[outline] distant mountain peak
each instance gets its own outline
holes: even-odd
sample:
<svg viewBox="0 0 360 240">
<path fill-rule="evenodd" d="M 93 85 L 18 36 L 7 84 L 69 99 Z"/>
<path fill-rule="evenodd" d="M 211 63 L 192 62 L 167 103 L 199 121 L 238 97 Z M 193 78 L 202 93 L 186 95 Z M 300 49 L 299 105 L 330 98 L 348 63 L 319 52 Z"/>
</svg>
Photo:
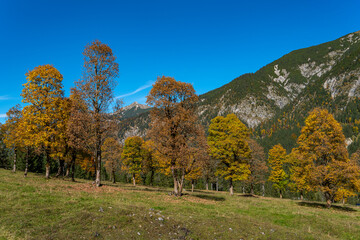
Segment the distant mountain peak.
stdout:
<svg viewBox="0 0 360 240">
<path fill-rule="evenodd" d="M 133 103 L 129 105 L 124 107 L 123 110 L 129 110 L 133 108 L 135 108 L 135 110 L 140 109 L 147 109 L 151 108 L 151 107 L 144 104 L 139 104 L 139 103 L 135 101 L 134 103 L 133 101 Z"/>
</svg>

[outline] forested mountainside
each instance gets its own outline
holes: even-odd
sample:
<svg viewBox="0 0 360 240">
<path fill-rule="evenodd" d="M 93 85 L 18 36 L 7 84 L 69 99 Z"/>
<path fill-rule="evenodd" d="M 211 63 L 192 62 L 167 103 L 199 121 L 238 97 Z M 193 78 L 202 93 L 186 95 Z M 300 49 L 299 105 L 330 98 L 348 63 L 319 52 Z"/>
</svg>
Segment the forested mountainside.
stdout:
<svg viewBox="0 0 360 240">
<path fill-rule="evenodd" d="M 295 144 L 307 113 L 315 107 L 326 108 L 341 122 L 349 145 L 349 151 L 353 152 L 360 143 L 359 135 L 360 113 L 360 31 L 346 35 L 336 40 L 315 46 L 294 51 L 267 65 L 256 72 L 242 75 L 225 85 L 200 96 L 198 112 L 201 122 L 206 128 L 215 116 L 235 113 L 248 127 L 252 128 L 254 137 L 264 146 L 266 151 L 275 144 L 280 143 L 289 151 Z M 137 134 L 144 136 L 149 122 L 148 113 L 143 111 L 138 114 L 135 112 L 123 122 L 120 134 L 122 138 Z"/>
</svg>

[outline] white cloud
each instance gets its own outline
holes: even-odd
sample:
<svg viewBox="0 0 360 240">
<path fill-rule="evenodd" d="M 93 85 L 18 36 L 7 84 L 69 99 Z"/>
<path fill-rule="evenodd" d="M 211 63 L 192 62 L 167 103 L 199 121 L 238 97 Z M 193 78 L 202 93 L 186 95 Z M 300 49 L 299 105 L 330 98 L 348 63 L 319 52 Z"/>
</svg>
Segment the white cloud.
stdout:
<svg viewBox="0 0 360 240">
<path fill-rule="evenodd" d="M 140 87 L 134 91 L 132 92 L 117 96 L 116 98 L 122 98 L 130 96 L 135 94 L 139 92 L 152 86 L 154 82 L 148 82 L 148 83 Z"/>
<path fill-rule="evenodd" d="M 12 98 L 7 95 L 2 95 L 4 96 L 0 96 L 0 101 L 3 100 L 9 100 Z"/>
<path fill-rule="evenodd" d="M 0 118 L 6 118 L 8 116 L 5 114 L 0 114 Z"/>
</svg>

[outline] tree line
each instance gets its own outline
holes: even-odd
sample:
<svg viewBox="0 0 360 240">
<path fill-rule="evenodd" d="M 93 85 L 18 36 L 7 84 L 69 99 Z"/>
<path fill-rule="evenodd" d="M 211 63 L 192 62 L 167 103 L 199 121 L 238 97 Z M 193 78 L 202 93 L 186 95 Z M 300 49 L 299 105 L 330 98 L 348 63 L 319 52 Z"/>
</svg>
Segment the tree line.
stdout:
<svg viewBox="0 0 360 240">
<path fill-rule="evenodd" d="M 21 94 L 24 107 L 17 105 L 7 112 L 7 122 L 1 126 L 2 140 L 8 150 L 13 152 L 13 171 L 16 171 L 18 153 L 25 154 L 25 176 L 27 176 L 28 167 L 33 158 L 31 153 L 44 156 L 45 162 L 45 177 L 50 179 L 50 166 L 54 161 L 58 162 L 58 171 L 55 176 L 71 175 L 74 181 L 75 166 L 80 166 L 87 171 L 94 174 L 94 185 L 101 187 L 101 172 L 105 168 L 114 183 L 119 169 L 127 172 L 131 177 L 133 185 L 142 181 L 141 175 L 150 173 L 150 185 L 156 173 L 161 173 L 172 178 L 173 194 L 180 197 L 183 193 L 185 181 L 191 182 L 193 191 L 195 182 L 200 179 L 204 180 L 207 190 L 209 182 L 220 179 L 228 182 L 230 195 L 234 195 L 234 183 L 238 182 L 249 187 L 250 193 L 254 195 L 254 187 L 260 185 L 265 195 L 265 184 L 270 182 L 281 198 L 287 188 L 302 195 L 309 192 L 322 192 L 329 207 L 333 201 L 343 201 L 360 191 L 360 155 L 356 153 L 349 157 L 345 143 L 345 139 L 341 126 L 327 110 L 315 109 L 309 113 L 297 142 L 297 146 L 289 153 L 279 144 L 271 148 L 266 159 L 264 150 L 251 136 L 251 131 L 233 114 L 218 116 L 211 120 L 207 133 L 200 123 L 196 112 L 199 99 L 192 85 L 188 83 L 177 81 L 171 77 L 158 77 L 147 97 L 147 104 L 152 107 L 150 115 L 151 122 L 145 138 L 138 136 L 129 137 L 123 142 L 118 137 L 120 123 L 117 116 L 122 110 L 122 101 L 118 99 L 114 102 L 114 91 L 119 70 L 116 58 L 109 46 L 96 40 L 85 47 L 82 79 L 75 82 L 69 97 L 65 97 L 62 84 L 63 76 L 53 65 L 41 65 L 26 73 L 26 83 Z"/>
</svg>

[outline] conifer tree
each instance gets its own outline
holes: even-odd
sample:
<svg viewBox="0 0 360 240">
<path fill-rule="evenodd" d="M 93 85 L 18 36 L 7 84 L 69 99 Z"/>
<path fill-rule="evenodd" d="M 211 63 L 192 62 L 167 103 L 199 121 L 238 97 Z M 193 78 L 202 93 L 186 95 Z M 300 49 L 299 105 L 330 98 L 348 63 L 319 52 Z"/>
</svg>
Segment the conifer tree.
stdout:
<svg viewBox="0 0 360 240">
<path fill-rule="evenodd" d="M 208 143 L 210 150 L 210 155 L 215 158 L 220 160 L 221 162 L 218 167 L 217 174 L 221 176 L 226 180 L 229 180 L 230 188 L 230 195 L 233 195 L 233 181 L 237 181 L 246 180 L 249 176 L 251 172 L 250 171 L 249 159 L 251 156 L 251 151 L 247 141 L 249 137 L 249 131 L 245 125 L 237 118 L 235 114 L 230 114 L 225 117 L 219 116 L 212 119 L 209 128 Z"/>
</svg>

